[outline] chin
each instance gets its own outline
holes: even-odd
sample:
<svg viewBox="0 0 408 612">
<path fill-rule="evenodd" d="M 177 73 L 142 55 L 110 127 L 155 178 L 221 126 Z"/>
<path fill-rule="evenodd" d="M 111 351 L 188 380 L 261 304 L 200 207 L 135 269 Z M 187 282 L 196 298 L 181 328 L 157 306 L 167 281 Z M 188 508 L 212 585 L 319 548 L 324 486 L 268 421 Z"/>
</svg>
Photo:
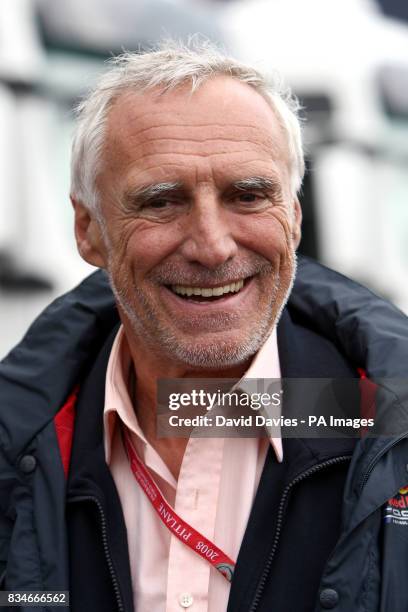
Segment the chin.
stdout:
<svg viewBox="0 0 408 612">
<path fill-rule="evenodd" d="M 162 355 L 167 354 L 172 360 L 184 365 L 198 369 L 208 369 L 215 370 L 222 369 L 243 364 L 255 355 L 266 339 L 269 333 L 269 329 L 259 329 L 250 334 L 245 340 L 221 339 L 215 335 L 214 340 L 206 339 L 206 341 L 192 340 L 189 341 L 168 337 L 162 346 Z"/>
</svg>

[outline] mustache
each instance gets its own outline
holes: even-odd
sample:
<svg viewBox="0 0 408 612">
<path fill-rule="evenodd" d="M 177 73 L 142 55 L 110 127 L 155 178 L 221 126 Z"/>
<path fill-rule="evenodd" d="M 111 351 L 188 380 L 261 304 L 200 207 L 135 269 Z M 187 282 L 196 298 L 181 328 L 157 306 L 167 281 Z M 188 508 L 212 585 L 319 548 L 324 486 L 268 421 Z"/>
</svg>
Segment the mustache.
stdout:
<svg viewBox="0 0 408 612">
<path fill-rule="evenodd" d="M 186 286 L 193 285 L 220 284 L 227 284 L 242 278 L 246 278 L 251 276 L 269 274 L 274 271 L 274 267 L 270 261 L 259 255 L 254 254 L 249 257 L 230 262 L 226 262 L 214 269 L 210 269 L 198 263 L 173 262 L 169 261 L 155 268 L 149 276 L 149 280 L 160 284 L 169 285 L 182 285 Z"/>
</svg>

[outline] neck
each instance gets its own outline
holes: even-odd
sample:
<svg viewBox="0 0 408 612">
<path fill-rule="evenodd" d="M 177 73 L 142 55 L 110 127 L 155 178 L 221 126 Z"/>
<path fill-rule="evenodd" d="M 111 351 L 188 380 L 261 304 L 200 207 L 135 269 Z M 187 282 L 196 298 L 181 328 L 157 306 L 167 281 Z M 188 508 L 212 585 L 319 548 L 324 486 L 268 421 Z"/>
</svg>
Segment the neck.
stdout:
<svg viewBox="0 0 408 612">
<path fill-rule="evenodd" d="M 186 438 L 157 438 L 156 431 L 157 381 L 161 379 L 167 379 L 184 378 L 188 379 L 205 378 L 227 378 L 238 379 L 242 377 L 249 365 L 249 361 L 235 366 L 221 369 L 195 369 L 182 364 L 172 363 L 166 363 L 161 359 L 140 349 L 140 344 L 132 341 L 132 335 L 128 333 L 125 325 L 125 333 L 127 338 L 132 361 L 132 372 L 130 378 L 131 382 L 129 388 L 134 407 L 137 413 L 138 422 L 147 440 L 159 454 L 173 475 L 177 480 L 188 439 Z"/>
</svg>

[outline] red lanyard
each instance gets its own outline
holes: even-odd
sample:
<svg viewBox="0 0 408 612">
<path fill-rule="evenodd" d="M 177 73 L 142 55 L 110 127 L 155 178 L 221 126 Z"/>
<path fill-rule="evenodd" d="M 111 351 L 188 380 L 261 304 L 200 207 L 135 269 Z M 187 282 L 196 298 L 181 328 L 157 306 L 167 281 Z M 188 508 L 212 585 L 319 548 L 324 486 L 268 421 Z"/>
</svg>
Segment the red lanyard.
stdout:
<svg viewBox="0 0 408 612">
<path fill-rule="evenodd" d="M 217 569 L 231 583 L 235 565 L 234 561 L 228 557 L 225 553 L 187 523 L 182 518 L 178 516 L 166 501 L 147 470 L 137 455 L 133 447 L 128 433 L 124 429 L 124 438 L 126 450 L 132 471 L 136 480 L 146 495 L 161 520 L 173 535 Z"/>
</svg>

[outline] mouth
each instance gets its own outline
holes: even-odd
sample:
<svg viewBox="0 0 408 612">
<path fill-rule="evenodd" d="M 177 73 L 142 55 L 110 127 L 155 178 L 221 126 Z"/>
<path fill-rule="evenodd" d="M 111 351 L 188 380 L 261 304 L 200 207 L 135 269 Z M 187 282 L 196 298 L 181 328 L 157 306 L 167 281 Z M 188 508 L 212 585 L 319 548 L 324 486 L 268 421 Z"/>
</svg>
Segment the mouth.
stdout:
<svg viewBox="0 0 408 612">
<path fill-rule="evenodd" d="M 171 285 L 165 287 L 175 295 L 185 301 L 197 303 L 214 302 L 224 301 L 226 299 L 241 292 L 251 279 L 252 277 L 246 277 L 222 285 L 212 286 L 213 287 L 205 286 Z"/>
</svg>

